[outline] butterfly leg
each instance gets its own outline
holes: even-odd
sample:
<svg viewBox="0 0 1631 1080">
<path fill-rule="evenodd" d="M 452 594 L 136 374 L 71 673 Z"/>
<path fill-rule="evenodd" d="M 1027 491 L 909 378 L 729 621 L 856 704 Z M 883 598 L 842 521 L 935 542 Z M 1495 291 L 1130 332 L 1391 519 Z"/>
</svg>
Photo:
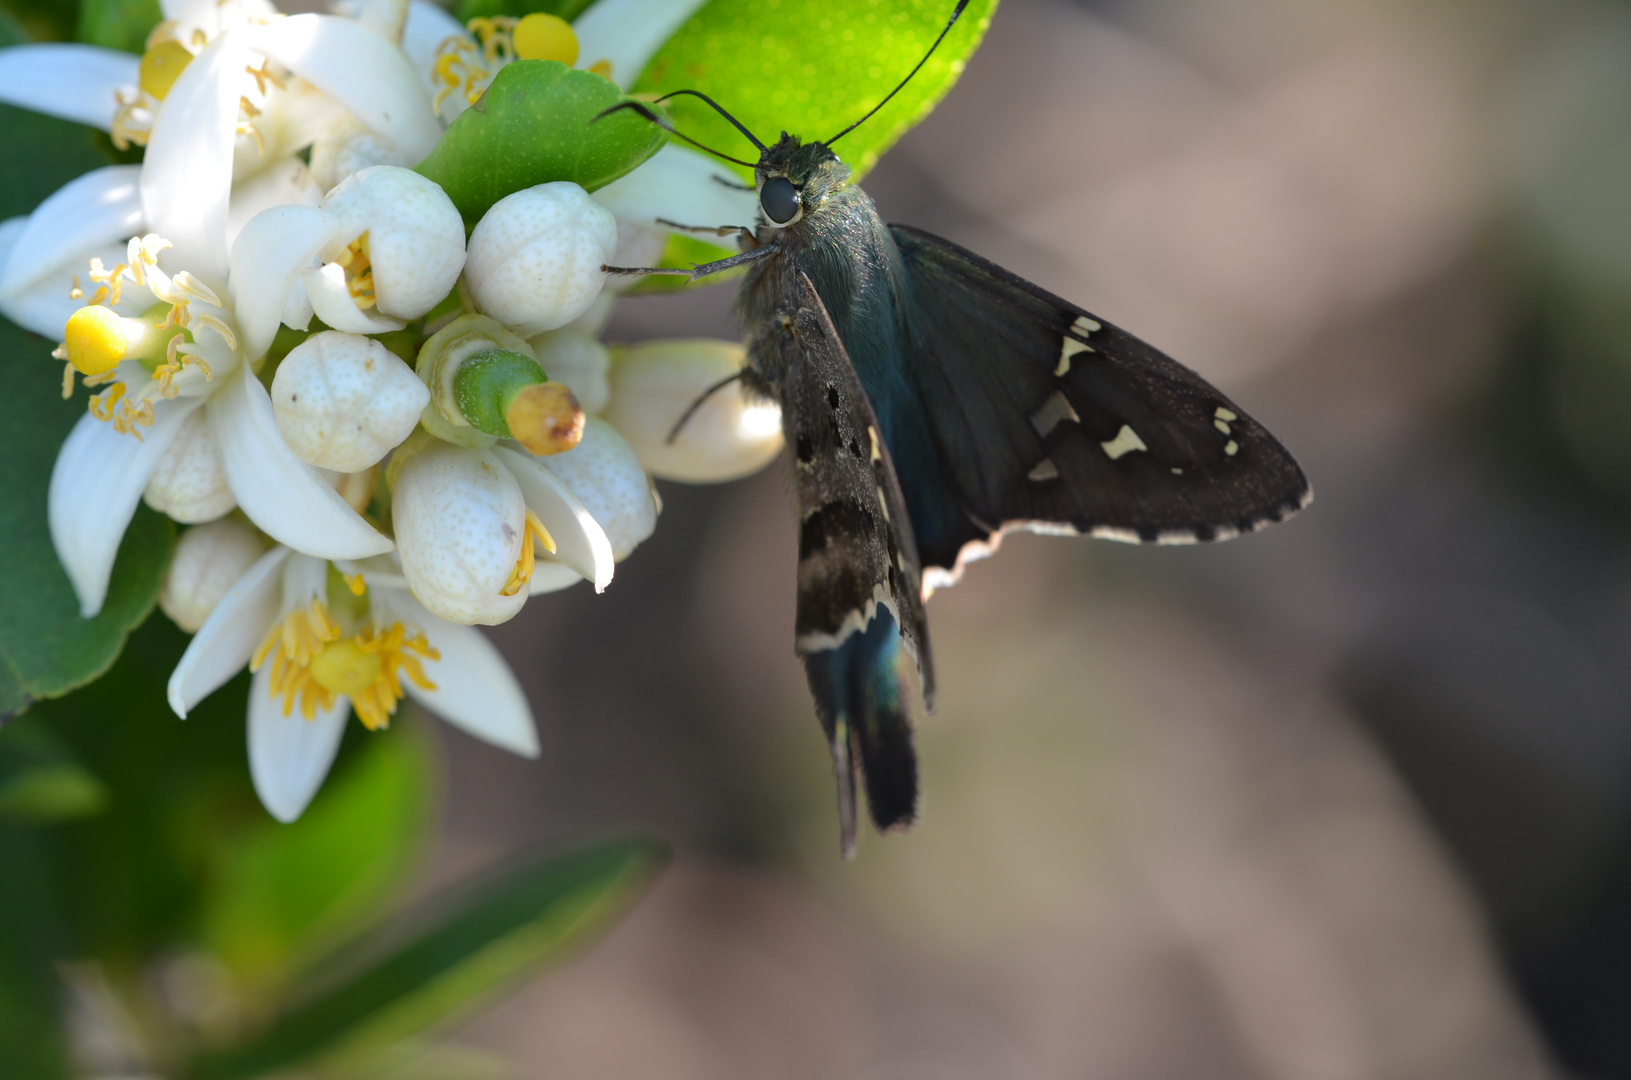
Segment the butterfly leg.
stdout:
<svg viewBox="0 0 1631 1080">
<path fill-rule="evenodd" d="M 657 275 L 680 276 L 696 279 L 724 271 L 757 260 L 779 250 L 776 244 L 768 244 L 727 258 L 701 264 L 693 264 L 691 269 L 654 267 L 636 268 L 618 267 L 603 265 L 602 270 L 607 273 L 622 276 L 644 276 Z"/>
</svg>

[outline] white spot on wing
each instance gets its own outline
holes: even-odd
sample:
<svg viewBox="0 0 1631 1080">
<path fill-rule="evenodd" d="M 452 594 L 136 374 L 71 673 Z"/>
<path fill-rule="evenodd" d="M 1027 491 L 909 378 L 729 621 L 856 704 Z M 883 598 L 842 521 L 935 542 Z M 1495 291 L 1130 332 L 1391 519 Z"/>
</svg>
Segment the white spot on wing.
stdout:
<svg viewBox="0 0 1631 1080">
<path fill-rule="evenodd" d="M 1058 478 L 1060 474 L 1058 467 L 1052 459 L 1045 457 L 1041 462 L 1028 472 L 1027 477 L 1031 482 L 1042 482 Z"/>
<path fill-rule="evenodd" d="M 882 453 L 880 447 L 880 441 L 875 427 L 868 425 L 868 432 L 870 443 L 870 459 L 874 464 L 882 460 Z"/>
<path fill-rule="evenodd" d="M 1213 425 L 1223 434 L 1228 436 L 1231 432 L 1229 424 L 1225 421 L 1221 419 L 1216 419 Z"/>
<path fill-rule="evenodd" d="M 1058 363 L 1054 371 L 1055 377 L 1062 377 L 1069 373 L 1072 357 L 1083 352 L 1094 352 L 1092 348 L 1071 337 L 1064 337 Z"/>
<path fill-rule="evenodd" d="M 1076 318 L 1071 329 L 1083 336 L 1087 336 L 1102 329 L 1102 325 L 1090 317 L 1083 315 Z"/>
<path fill-rule="evenodd" d="M 1039 436 L 1045 438 L 1064 420 L 1079 422 L 1080 418 L 1062 391 L 1055 391 L 1032 415 L 1030 419 Z"/>
<path fill-rule="evenodd" d="M 1224 450 L 1227 456 L 1233 456 L 1239 451 L 1239 446 L 1237 442 L 1232 439 L 1225 445 Z"/>
<path fill-rule="evenodd" d="M 1238 416 L 1229 409 L 1219 406 L 1215 412 L 1215 417 L 1219 420 L 1230 422 L 1237 420 Z"/>
<path fill-rule="evenodd" d="M 1114 461 L 1129 453 L 1139 451 L 1147 451 L 1147 447 L 1130 426 L 1123 425 L 1115 438 L 1100 444 L 1106 455 Z"/>
</svg>

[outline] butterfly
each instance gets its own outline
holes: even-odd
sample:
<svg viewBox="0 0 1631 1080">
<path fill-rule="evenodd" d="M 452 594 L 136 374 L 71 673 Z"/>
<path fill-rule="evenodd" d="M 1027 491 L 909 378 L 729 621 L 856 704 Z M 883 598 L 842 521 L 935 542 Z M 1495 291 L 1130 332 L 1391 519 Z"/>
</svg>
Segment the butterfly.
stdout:
<svg viewBox="0 0 1631 1080">
<path fill-rule="evenodd" d="M 698 145 L 641 102 L 620 103 L 703 150 L 754 169 L 759 224 L 694 229 L 738 238 L 739 254 L 687 270 L 607 267 L 608 273 L 702 276 L 746 266 L 736 309 L 748 335 L 746 368 L 710 389 L 677 421 L 671 440 L 711 392 L 739 379 L 747 394 L 778 402 L 795 480 L 799 525 L 795 640 L 835 766 L 843 855 L 854 853 L 858 786 L 879 831 L 909 825 L 916 814 L 919 780 L 912 735 L 909 681 L 914 668 L 925 709 L 933 710 L 935 681 L 924 604 L 932 589 L 955 582 L 968 562 L 994 552 L 1003 534 L 1016 529 L 1163 545 L 1224 540 L 1280 522 L 1310 504 L 1312 489 L 1297 462 L 1269 432 L 1200 376 L 1120 328 L 947 240 L 905 225 L 886 225 L 831 145 L 875 113 L 914 76 L 962 14 L 963 0 L 917 67 L 870 112 L 829 140 L 805 141 L 786 133 L 768 146 L 704 93 L 681 89 L 719 112 L 759 149 L 757 162 L 744 161 Z"/>
</svg>

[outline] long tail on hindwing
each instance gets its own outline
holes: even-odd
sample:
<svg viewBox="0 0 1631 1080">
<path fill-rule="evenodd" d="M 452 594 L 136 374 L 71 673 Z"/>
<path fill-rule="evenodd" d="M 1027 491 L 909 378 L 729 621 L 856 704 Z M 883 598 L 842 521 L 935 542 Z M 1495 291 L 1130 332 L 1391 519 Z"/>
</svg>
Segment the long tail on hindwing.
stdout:
<svg viewBox="0 0 1631 1080">
<path fill-rule="evenodd" d="M 915 814 L 918 784 L 916 756 L 913 746 L 907 686 L 912 667 L 903 647 L 897 624 L 887 608 L 880 606 L 870 624 L 833 649 L 808 653 L 804 658 L 808 680 L 832 754 L 838 787 L 843 855 L 852 856 L 856 839 L 855 784 L 857 772 L 862 778 L 871 815 L 879 830 L 910 824 Z"/>
</svg>

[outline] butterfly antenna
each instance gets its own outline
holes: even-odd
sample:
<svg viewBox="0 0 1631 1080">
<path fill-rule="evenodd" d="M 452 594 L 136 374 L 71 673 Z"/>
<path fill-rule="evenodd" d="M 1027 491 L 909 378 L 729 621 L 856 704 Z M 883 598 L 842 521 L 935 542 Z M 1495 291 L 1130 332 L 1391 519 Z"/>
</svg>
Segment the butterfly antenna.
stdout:
<svg viewBox="0 0 1631 1080">
<path fill-rule="evenodd" d="M 633 101 L 625 101 L 611 107 L 596 115 L 590 122 L 595 122 L 613 113 L 626 109 L 636 112 L 648 121 L 701 150 L 727 161 L 751 168 L 756 167 L 756 162 L 745 161 L 705 146 L 680 132 L 669 121 L 655 113 L 642 103 Z"/>
<path fill-rule="evenodd" d="M 947 23 L 923 57 L 897 86 L 875 106 L 859 119 L 825 142 L 829 146 L 859 126 L 875 114 L 908 84 L 923 66 L 951 30 L 967 6 L 969 0 L 960 0 Z"/>
<path fill-rule="evenodd" d="M 696 97 L 712 108 L 730 123 L 762 152 L 768 149 L 764 143 L 725 109 L 711 98 L 701 92 L 689 89 L 682 89 L 668 93 L 656 99 L 659 104 L 675 96 L 686 95 Z"/>
<path fill-rule="evenodd" d="M 737 372 L 713 384 L 706 389 L 692 402 L 674 425 L 667 436 L 665 444 L 672 445 L 683 429 L 705 402 L 718 391 L 743 378 L 746 369 Z"/>
</svg>

